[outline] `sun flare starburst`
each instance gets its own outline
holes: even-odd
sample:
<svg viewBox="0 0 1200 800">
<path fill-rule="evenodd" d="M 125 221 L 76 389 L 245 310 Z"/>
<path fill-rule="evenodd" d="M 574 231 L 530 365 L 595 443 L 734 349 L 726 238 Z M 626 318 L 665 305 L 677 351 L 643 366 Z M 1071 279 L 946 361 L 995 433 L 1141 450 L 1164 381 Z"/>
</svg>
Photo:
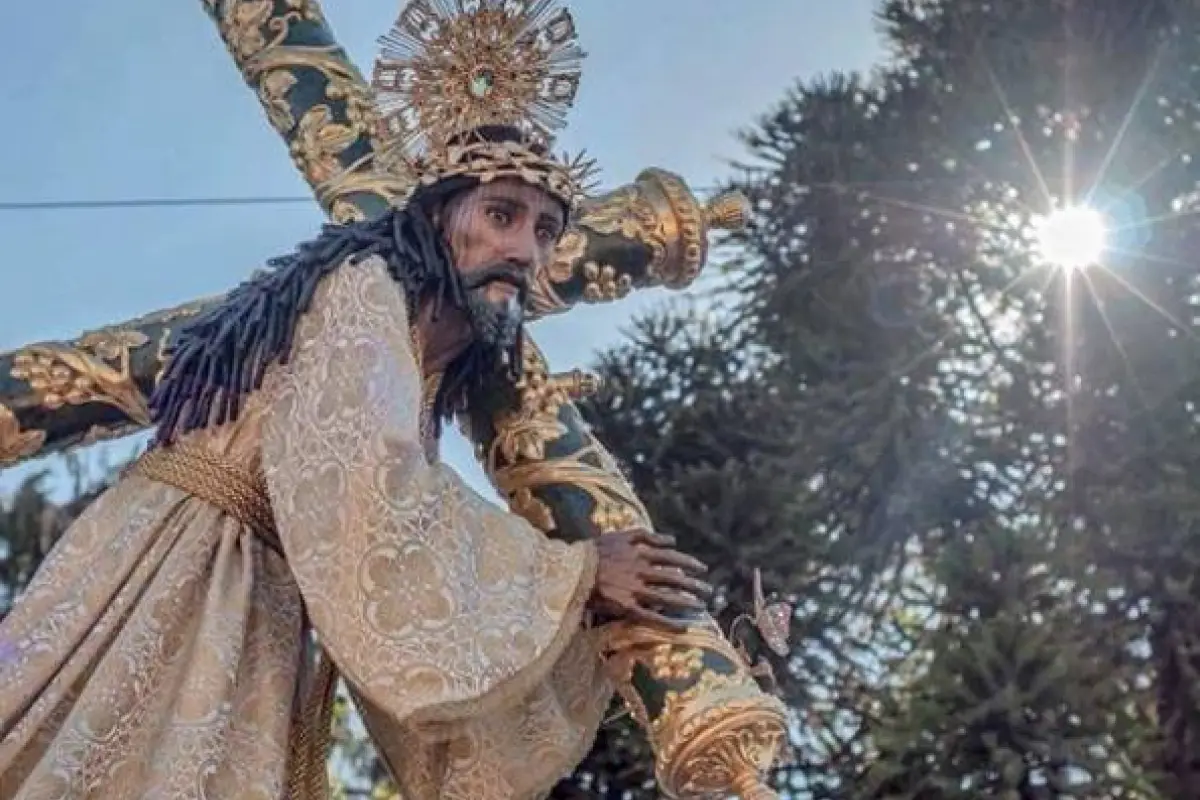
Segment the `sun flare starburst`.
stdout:
<svg viewBox="0 0 1200 800">
<path fill-rule="evenodd" d="M 1087 206 L 1073 206 L 1058 209 L 1034 221 L 1035 241 L 1041 258 L 1049 264 L 1068 270 L 1078 270 L 1098 263 L 1108 246 L 1108 226 L 1103 214 L 1095 209 Z"/>
</svg>

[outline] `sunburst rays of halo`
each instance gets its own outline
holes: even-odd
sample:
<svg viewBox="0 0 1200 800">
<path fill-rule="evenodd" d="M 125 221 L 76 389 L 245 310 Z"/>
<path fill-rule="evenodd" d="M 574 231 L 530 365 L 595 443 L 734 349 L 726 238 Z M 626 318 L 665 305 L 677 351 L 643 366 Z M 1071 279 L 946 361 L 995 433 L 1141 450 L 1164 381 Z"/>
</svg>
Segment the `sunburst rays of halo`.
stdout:
<svg viewBox="0 0 1200 800">
<path fill-rule="evenodd" d="M 372 81 L 382 119 L 382 135 L 394 157 L 400 150 L 406 158 L 418 159 L 474 129 L 488 125 L 514 126 L 545 147 L 552 146 L 555 133 L 566 125 L 566 115 L 576 98 L 584 55 L 579 46 L 574 22 L 568 10 L 553 0 L 413 0 L 405 6 L 392 29 L 379 40 L 381 55 L 375 66 Z"/>
</svg>

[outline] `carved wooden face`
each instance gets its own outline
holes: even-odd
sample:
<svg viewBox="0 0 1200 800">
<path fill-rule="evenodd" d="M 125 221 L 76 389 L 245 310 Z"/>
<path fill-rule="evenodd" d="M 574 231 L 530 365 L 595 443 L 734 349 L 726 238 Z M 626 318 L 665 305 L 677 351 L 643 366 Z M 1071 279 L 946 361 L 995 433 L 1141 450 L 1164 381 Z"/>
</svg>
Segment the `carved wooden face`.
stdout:
<svg viewBox="0 0 1200 800">
<path fill-rule="evenodd" d="M 477 288 L 482 299 L 497 308 L 522 295 L 538 270 L 545 268 L 550 262 L 565 225 L 563 206 L 539 188 L 515 179 L 499 179 L 477 186 L 452 199 L 445 211 L 443 226 L 455 263 L 469 288 Z"/>
</svg>

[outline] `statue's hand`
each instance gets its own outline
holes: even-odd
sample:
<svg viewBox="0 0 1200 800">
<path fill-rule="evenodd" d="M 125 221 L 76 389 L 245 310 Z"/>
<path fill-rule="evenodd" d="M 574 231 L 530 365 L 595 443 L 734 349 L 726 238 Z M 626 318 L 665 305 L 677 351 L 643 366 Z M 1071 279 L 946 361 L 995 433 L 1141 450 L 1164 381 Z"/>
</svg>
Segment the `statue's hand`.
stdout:
<svg viewBox="0 0 1200 800">
<path fill-rule="evenodd" d="M 591 609 L 602 615 L 646 623 L 675 631 L 686 630 L 686 622 L 669 618 L 667 614 L 705 610 L 705 601 L 712 593 L 712 587 L 696 577 L 708 570 L 701 561 L 674 549 L 675 538 L 641 529 L 632 529 L 600 535 L 595 541 L 600 556 L 595 588 L 590 603 Z"/>
</svg>

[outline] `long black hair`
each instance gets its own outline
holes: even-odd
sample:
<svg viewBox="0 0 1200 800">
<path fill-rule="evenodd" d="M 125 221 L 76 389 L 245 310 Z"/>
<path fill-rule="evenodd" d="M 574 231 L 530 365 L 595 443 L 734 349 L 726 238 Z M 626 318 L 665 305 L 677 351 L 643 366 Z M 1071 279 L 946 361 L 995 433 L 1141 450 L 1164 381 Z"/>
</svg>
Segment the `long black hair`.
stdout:
<svg viewBox="0 0 1200 800">
<path fill-rule="evenodd" d="M 149 402 L 153 421 L 157 424 L 156 444 L 167 444 L 191 430 L 235 421 L 245 396 L 260 388 L 269 365 L 288 362 L 298 319 L 309 309 L 315 290 L 325 276 L 343 264 L 354 264 L 374 255 L 384 259 L 391 275 L 404 289 L 411 325 L 421 304 L 432 301 L 435 320 L 444 306 L 468 310 L 468 290 L 454 264 L 448 241 L 433 220 L 454 198 L 478 185 L 478 178 L 457 175 L 417 189 L 402 208 L 395 208 L 376 220 L 325 225 L 317 239 L 299 245 L 293 253 L 267 261 L 270 269 L 243 283 L 216 305 L 181 326 L 168 348 L 168 364 Z M 521 335 L 502 352 L 478 338 L 450 363 L 439 385 L 433 408 L 435 432 L 440 434 L 442 422 L 465 410 L 467 400 L 505 377 L 515 381 L 521 367 Z M 528 145 L 519 129 L 503 126 L 484 126 L 468 135 L 495 142 L 521 141 L 543 156 L 546 148 Z"/>
<path fill-rule="evenodd" d="M 435 315 L 443 305 L 466 307 L 466 293 L 445 240 L 435 226 L 425 203 L 410 203 L 375 220 L 325 225 L 318 237 L 297 247 L 294 253 L 268 261 L 269 269 L 241 284 L 215 306 L 194 317 L 178 330 L 168 348 L 166 368 L 148 404 L 157 427 L 155 443 L 166 444 L 191 430 L 234 421 L 247 394 L 260 388 L 269 365 L 288 362 L 298 320 L 309 308 L 320 280 L 340 266 L 357 264 L 374 255 L 384 259 L 390 274 L 404 289 L 411 322 L 423 300 L 433 302 Z M 447 398 L 441 398 L 438 420 L 448 413 Z"/>
</svg>

